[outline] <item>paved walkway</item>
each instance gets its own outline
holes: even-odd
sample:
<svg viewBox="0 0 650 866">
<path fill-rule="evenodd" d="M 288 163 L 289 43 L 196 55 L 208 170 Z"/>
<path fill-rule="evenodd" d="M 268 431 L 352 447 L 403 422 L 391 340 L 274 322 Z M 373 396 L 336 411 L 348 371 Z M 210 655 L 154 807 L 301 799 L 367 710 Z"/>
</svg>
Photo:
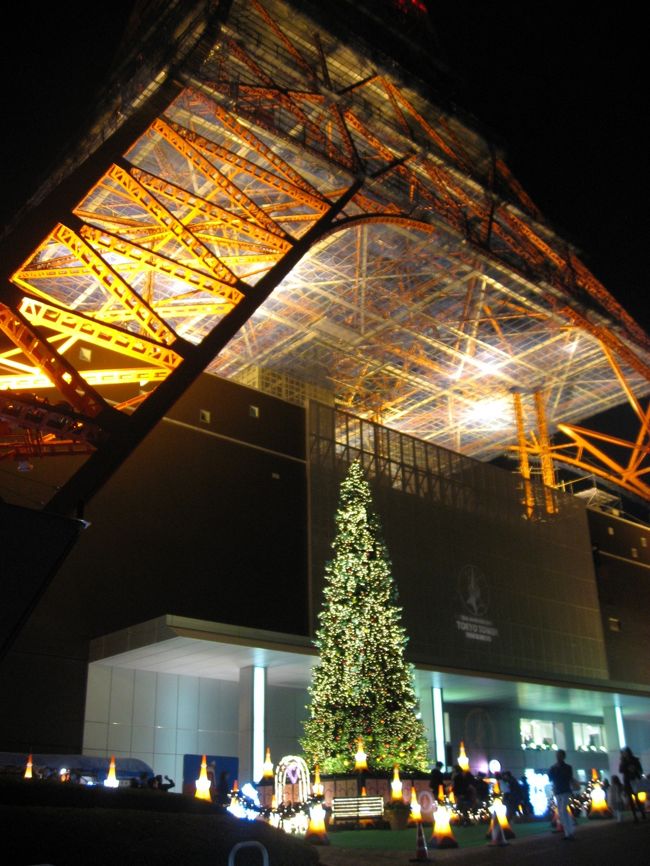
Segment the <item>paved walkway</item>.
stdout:
<svg viewBox="0 0 650 866">
<path fill-rule="evenodd" d="M 578 828 L 575 842 L 565 842 L 561 836 L 552 833 L 514 840 L 507 847 L 494 848 L 487 846 L 468 849 L 441 850 L 429 849 L 429 858 L 432 863 L 448 863 L 455 866 L 501 863 L 511 866 L 616 866 L 620 863 L 639 864 L 650 863 L 650 819 L 635 825 L 630 819 L 618 825 L 614 821 L 582 823 Z M 344 849 L 331 846 L 319 849 L 321 866 L 406 866 L 415 855 L 415 850 L 411 853 L 393 851 Z"/>
</svg>

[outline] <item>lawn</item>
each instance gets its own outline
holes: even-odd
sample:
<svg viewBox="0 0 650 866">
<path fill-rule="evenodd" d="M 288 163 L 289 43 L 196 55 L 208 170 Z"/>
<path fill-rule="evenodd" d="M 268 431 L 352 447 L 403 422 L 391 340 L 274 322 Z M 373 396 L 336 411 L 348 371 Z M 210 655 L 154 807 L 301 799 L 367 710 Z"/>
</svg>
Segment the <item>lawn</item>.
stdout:
<svg viewBox="0 0 650 866">
<path fill-rule="evenodd" d="M 416 829 L 410 828 L 402 831 L 375 830 L 371 829 L 338 831 L 329 833 L 330 842 L 332 846 L 354 849 L 377 849 L 414 852 L 416 845 Z M 452 828 L 459 847 L 466 848 L 487 845 L 486 833 L 488 829 L 487 825 Z M 515 824 L 513 828 L 517 838 L 551 833 L 548 820 Z M 424 824 L 425 837 L 430 848 L 433 846 L 430 842 L 432 828 L 431 824 Z"/>
</svg>

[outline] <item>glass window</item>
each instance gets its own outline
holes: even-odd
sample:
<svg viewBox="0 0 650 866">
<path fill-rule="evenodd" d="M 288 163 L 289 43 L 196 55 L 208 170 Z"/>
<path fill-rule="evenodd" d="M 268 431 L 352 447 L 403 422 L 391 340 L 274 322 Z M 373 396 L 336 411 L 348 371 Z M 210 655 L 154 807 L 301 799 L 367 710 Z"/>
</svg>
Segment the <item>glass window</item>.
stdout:
<svg viewBox="0 0 650 866">
<path fill-rule="evenodd" d="M 607 744 L 605 730 L 605 726 L 601 724 L 589 723 L 573 723 L 573 732 L 575 748 L 578 751 L 607 752 Z"/>
<path fill-rule="evenodd" d="M 564 724 L 552 721 L 529 719 L 520 719 L 521 748 L 525 749 L 554 750 L 565 747 Z"/>
</svg>

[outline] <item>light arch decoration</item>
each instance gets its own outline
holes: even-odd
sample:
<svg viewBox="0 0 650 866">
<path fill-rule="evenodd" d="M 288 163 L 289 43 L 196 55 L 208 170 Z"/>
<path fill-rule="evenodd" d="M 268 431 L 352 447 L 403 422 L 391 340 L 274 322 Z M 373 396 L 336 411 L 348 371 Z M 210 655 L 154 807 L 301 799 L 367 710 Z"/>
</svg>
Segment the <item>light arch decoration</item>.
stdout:
<svg viewBox="0 0 650 866">
<path fill-rule="evenodd" d="M 281 758 L 276 767 L 275 773 L 274 790 L 277 804 L 281 804 L 284 799 L 284 787 L 288 778 L 290 784 L 298 784 L 298 794 L 299 802 L 304 803 L 309 800 L 311 789 L 311 784 L 309 770 L 305 761 L 302 757 L 290 755 Z"/>
</svg>

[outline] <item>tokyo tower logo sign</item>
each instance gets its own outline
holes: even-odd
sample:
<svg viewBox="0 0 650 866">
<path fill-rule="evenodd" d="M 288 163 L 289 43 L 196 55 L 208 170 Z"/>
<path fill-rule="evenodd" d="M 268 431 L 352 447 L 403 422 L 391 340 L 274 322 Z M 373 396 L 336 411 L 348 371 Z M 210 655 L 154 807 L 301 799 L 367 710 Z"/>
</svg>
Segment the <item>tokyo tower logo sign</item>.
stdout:
<svg viewBox="0 0 650 866">
<path fill-rule="evenodd" d="M 459 615 L 456 621 L 457 628 L 465 634 L 466 639 L 474 640 L 491 643 L 493 639 L 498 637 L 498 630 L 491 620 L 484 618 L 489 611 L 490 595 L 489 583 L 486 577 L 478 567 L 472 564 L 467 564 L 461 568 L 458 577 L 458 594 L 462 603 L 465 613 Z"/>
</svg>

